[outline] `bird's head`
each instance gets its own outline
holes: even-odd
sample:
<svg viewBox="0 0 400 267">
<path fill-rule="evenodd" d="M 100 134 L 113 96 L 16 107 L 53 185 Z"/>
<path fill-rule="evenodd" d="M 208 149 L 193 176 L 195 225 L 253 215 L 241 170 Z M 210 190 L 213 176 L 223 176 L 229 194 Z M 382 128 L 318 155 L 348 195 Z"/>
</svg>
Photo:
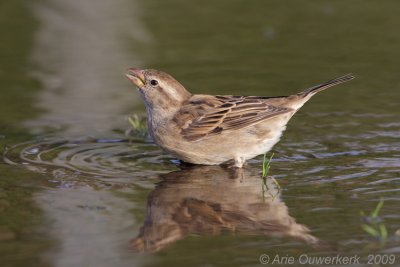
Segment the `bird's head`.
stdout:
<svg viewBox="0 0 400 267">
<path fill-rule="evenodd" d="M 148 107 L 153 108 L 170 109 L 174 107 L 177 107 L 188 99 L 189 99 L 191 95 L 181 84 L 168 74 L 157 70 L 149 69 L 142 70 L 134 68 L 129 68 L 126 76 L 139 90 L 142 97 Z"/>
</svg>

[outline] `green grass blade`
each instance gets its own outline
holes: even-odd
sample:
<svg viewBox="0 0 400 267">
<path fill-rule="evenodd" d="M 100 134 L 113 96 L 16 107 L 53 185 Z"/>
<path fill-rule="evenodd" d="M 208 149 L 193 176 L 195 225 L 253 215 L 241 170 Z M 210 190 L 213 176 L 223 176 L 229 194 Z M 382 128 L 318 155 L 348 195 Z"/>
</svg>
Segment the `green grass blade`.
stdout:
<svg viewBox="0 0 400 267">
<path fill-rule="evenodd" d="M 377 205 L 375 209 L 371 214 L 370 217 L 374 219 L 376 219 L 377 218 L 382 207 L 383 207 L 384 201 L 382 198 L 379 203 Z"/>
<path fill-rule="evenodd" d="M 361 227 L 363 230 L 374 237 L 378 238 L 380 235 L 378 231 L 372 227 L 366 224 L 362 224 Z"/>
<path fill-rule="evenodd" d="M 380 234 L 381 241 L 386 241 L 388 236 L 388 233 L 386 228 L 384 224 L 380 224 L 379 226 Z"/>
<path fill-rule="evenodd" d="M 262 169 L 262 177 L 266 177 L 267 170 L 266 169 L 266 157 L 267 153 L 265 153 L 263 158 Z"/>
<path fill-rule="evenodd" d="M 266 154 L 265 152 L 263 159 L 262 168 L 262 177 L 267 177 L 268 175 L 268 174 L 271 164 L 272 159 L 274 155 L 274 153 L 272 153 L 272 154 L 268 161 L 267 162 Z"/>
</svg>

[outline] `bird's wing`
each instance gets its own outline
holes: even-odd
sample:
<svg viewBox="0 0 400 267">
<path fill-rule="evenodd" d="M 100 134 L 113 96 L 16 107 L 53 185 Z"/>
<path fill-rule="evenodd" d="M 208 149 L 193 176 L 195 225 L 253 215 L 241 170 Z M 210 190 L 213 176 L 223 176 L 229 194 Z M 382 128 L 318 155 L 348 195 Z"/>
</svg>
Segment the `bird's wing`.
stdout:
<svg viewBox="0 0 400 267">
<path fill-rule="evenodd" d="M 207 136 L 215 135 L 224 132 L 232 131 L 240 129 L 259 123 L 259 122 L 293 110 L 289 108 L 270 105 L 265 103 L 265 99 L 254 97 L 228 96 L 216 96 L 212 98 L 208 97 L 204 99 L 196 99 L 190 102 L 186 105 L 186 109 L 183 109 L 181 114 L 178 113 L 175 121 L 181 120 L 181 134 L 186 140 L 193 141 L 199 140 Z"/>
</svg>

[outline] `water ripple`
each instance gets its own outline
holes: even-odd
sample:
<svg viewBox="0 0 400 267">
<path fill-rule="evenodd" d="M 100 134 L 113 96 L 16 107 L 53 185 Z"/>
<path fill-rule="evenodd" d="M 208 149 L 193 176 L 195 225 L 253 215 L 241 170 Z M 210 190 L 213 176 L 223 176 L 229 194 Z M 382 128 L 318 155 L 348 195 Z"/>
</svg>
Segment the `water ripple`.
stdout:
<svg viewBox="0 0 400 267">
<path fill-rule="evenodd" d="M 154 176 L 162 172 L 173 170 L 174 166 L 171 162 L 171 158 L 163 153 L 153 144 L 138 140 L 132 142 L 122 139 L 112 139 L 108 140 L 102 139 L 72 140 L 44 140 L 36 142 L 35 141 L 18 144 L 5 151 L 3 159 L 6 163 L 16 165 L 16 164 L 23 165 L 35 171 L 52 173 L 53 178 L 57 180 L 79 175 L 80 180 L 85 177 L 104 179 L 111 179 L 114 181 L 127 181 L 133 177 L 143 177 Z"/>
</svg>

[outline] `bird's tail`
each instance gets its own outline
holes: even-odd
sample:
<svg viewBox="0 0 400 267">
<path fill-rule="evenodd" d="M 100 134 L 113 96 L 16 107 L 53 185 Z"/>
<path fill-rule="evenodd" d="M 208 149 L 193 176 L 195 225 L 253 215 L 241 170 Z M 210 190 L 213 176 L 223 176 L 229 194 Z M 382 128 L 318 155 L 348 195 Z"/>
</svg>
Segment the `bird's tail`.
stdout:
<svg viewBox="0 0 400 267">
<path fill-rule="evenodd" d="M 307 89 L 297 94 L 300 96 L 311 96 L 318 92 L 319 92 L 333 86 L 349 81 L 355 78 L 352 74 L 348 74 L 332 80 L 326 82 Z"/>
</svg>

